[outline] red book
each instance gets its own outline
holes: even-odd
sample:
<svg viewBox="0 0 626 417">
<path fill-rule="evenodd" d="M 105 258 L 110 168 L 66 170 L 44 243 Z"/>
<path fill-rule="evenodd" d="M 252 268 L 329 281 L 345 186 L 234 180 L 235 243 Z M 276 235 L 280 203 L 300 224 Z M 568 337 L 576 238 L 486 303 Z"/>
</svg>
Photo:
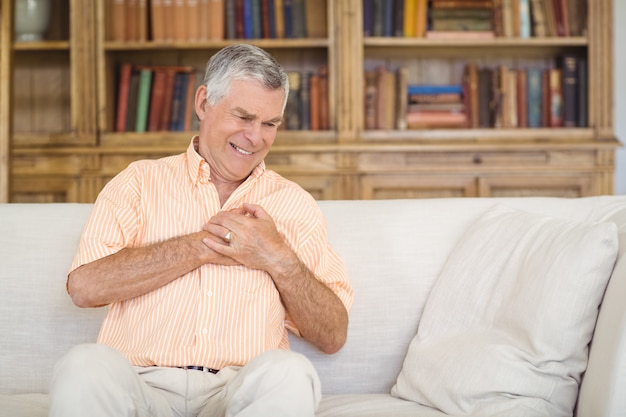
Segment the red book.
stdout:
<svg viewBox="0 0 626 417">
<path fill-rule="evenodd" d="M 320 120 L 319 116 L 320 98 L 319 83 L 320 79 L 319 74 L 311 74 L 309 82 L 310 96 L 310 130 L 320 130 Z"/>
<path fill-rule="evenodd" d="M 169 130 L 169 126 L 171 114 L 171 110 L 173 93 L 174 89 L 175 71 L 166 71 L 165 94 L 163 100 L 162 114 L 160 119 L 160 126 L 159 130 L 163 130 L 165 131 Z"/>
<path fill-rule="evenodd" d="M 129 87 L 130 78 L 132 71 L 132 64 L 128 63 L 123 63 L 120 68 L 118 86 L 118 101 L 117 105 L 116 128 L 116 132 L 124 132 L 126 129 L 126 118 L 128 105 Z"/>
<path fill-rule="evenodd" d="M 148 123 L 147 131 L 158 131 L 160 127 L 160 123 L 161 119 L 166 87 L 167 72 L 159 69 L 160 70 L 155 70 L 150 101 Z"/>
</svg>

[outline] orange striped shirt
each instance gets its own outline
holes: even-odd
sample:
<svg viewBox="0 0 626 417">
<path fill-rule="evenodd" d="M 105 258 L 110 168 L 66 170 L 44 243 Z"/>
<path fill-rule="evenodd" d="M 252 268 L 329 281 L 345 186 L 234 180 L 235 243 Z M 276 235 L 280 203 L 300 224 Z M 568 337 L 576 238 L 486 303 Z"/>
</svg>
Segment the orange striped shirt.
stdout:
<svg viewBox="0 0 626 417">
<path fill-rule="evenodd" d="M 349 311 L 352 303 L 353 294 L 343 262 L 329 245 L 325 221 L 314 199 L 299 186 L 269 170 L 261 163 L 243 184 L 236 189 L 221 208 L 216 188 L 210 181 L 210 167 L 196 151 L 198 138 L 194 138 L 185 153 L 160 159 L 134 162 L 106 185 L 96 201 L 92 214 L 85 227 L 71 270 L 127 247 L 139 247 L 198 231 L 218 211 L 241 207 L 244 202 L 258 204 L 272 216 L 279 231 L 314 275 L 337 295 Z M 289 347 L 287 331 L 299 332 L 287 315 L 271 277 L 265 272 L 244 267 L 206 264 L 150 293 L 110 305 L 97 341 L 117 348 L 136 366 L 175 366 L 198 365 L 219 369 L 231 365 L 242 365 L 255 356 L 269 349 Z"/>
</svg>

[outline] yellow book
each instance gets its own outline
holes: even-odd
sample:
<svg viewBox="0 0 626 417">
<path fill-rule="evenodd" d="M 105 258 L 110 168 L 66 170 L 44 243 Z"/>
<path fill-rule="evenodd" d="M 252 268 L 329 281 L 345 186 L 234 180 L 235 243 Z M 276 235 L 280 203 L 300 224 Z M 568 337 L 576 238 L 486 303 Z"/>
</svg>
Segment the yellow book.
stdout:
<svg viewBox="0 0 626 417">
<path fill-rule="evenodd" d="M 416 32 L 416 12 L 417 0 L 405 0 L 404 11 L 404 37 L 415 37 L 416 35 L 415 30 Z"/>
</svg>

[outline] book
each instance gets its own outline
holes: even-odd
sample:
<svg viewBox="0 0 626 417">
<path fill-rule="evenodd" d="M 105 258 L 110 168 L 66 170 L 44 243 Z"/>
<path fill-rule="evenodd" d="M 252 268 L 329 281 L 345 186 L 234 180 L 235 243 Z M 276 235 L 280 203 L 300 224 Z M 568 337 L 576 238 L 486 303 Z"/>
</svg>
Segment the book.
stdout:
<svg viewBox="0 0 626 417">
<path fill-rule="evenodd" d="M 132 64 L 128 63 L 122 63 L 119 70 L 118 85 L 117 107 L 116 122 L 116 126 L 115 130 L 118 132 L 122 132 L 126 131 L 126 123 L 129 100 L 129 87 L 132 70 Z"/>
<path fill-rule="evenodd" d="M 425 112 L 419 111 L 413 112 L 409 111 L 407 114 L 407 125 L 408 129 L 446 128 L 464 128 L 467 124 L 467 118 L 464 112 L 431 111 Z"/>
<path fill-rule="evenodd" d="M 364 75 L 364 123 L 365 129 L 369 130 L 376 129 L 377 113 L 377 109 L 376 105 L 377 101 L 377 83 L 376 85 L 377 75 L 375 70 L 367 70 Z"/>
<path fill-rule="evenodd" d="M 305 0 L 306 4 L 305 12 L 306 24 L 306 36 L 309 38 L 321 38 L 323 39 L 328 37 L 327 3 L 326 1 Z"/>
<path fill-rule="evenodd" d="M 161 42 L 166 40 L 164 31 L 165 21 L 164 7 L 163 0 L 150 0 L 150 9 L 151 7 L 150 19 L 152 31 L 152 39 L 155 41 Z"/>
<path fill-rule="evenodd" d="M 225 33 L 225 39 L 237 39 L 237 30 L 236 32 L 237 23 L 236 4 L 238 0 L 224 0 L 224 10 L 225 15 L 224 19 Z"/>
<path fill-rule="evenodd" d="M 154 71 L 151 95 L 150 96 L 150 103 L 148 117 L 147 131 L 158 131 L 160 127 L 160 121 L 162 114 L 164 99 L 166 92 L 166 87 L 167 71 L 162 69 L 158 69 Z"/>
<path fill-rule="evenodd" d="M 416 12 L 415 21 L 415 37 L 424 37 L 426 32 L 427 27 L 428 13 L 428 0 L 417 0 L 415 7 L 415 14 Z"/>
<path fill-rule="evenodd" d="M 404 130 L 408 128 L 407 121 L 408 95 L 408 67 L 402 66 L 398 68 L 396 75 L 396 86 L 395 95 L 396 101 L 395 106 L 396 110 L 395 121 L 395 128 L 399 130 Z"/>
<path fill-rule="evenodd" d="M 329 110 L 329 97 L 328 90 L 329 92 L 328 81 L 328 70 L 327 66 L 321 66 L 318 72 L 320 78 L 319 85 L 319 93 L 320 99 L 319 106 L 320 128 L 322 130 L 326 130 L 330 129 Z"/>
<path fill-rule="evenodd" d="M 173 30 L 172 32 L 173 40 L 178 41 L 182 41 L 186 40 L 187 34 L 186 30 L 187 26 L 187 16 L 186 9 L 185 0 L 173 0 L 172 14 L 171 17 L 171 25 L 165 25 L 167 26 L 171 26 Z"/>
<path fill-rule="evenodd" d="M 138 33 L 137 34 L 137 41 L 144 42 L 148 40 L 148 0 L 138 0 L 138 4 L 137 29 Z"/>
<path fill-rule="evenodd" d="M 137 106 L 138 100 L 139 78 L 139 72 L 132 70 L 129 83 L 129 88 L 126 120 L 125 131 L 130 132 L 135 131 L 136 127 Z"/>
<path fill-rule="evenodd" d="M 478 69 L 478 100 L 479 106 L 478 110 L 479 124 L 479 128 L 486 128 L 493 127 L 493 69 L 486 67 Z"/>
<path fill-rule="evenodd" d="M 274 20 L 275 24 L 276 38 L 280 39 L 285 38 L 285 27 L 284 20 L 285 22 L 284 13 L 284 0 L 274 0 L 274 7 L 275 15 Z"/>
<path fill-rule="evenodd" d="M 310 130 L 311 123 L 310 114 L 311 110 L 310 93 L 310 73 L 306 72 L 302 72 L 300 76 L 300 94 L 299 98 L 300 100 L 300 129 L 305 130 Z"/>
<path fill-rule="evenodd" d="M 563 127 L 576 127 L 578 123 L 578 57 L 573 54 L 564 54 L 559 59 L 559 65 L 562 75 L 562 84 L 563 112 Z"/>
<path fill-rule="evenodd" d="M 112 0 L 111 11 L 111 31 L 112 29 L 111 38 L 114 41 L 126 41 L 126 7 L 125 0 Z"/>
<path fill-rule="evenodd" d="M 466 65 L 464 76 L 465 87 L 464 92 L 465 92 L 466 112 L 468 116 L 468 127 L 473 128 L 479 128 L 479 106 L 478 83 L 478 64 L 470 63 Z"/>
<path fill-rule="evenodd" d="M 538 68 L 529 68 L 526 70 L 527 86 L 527 106 L 528 128 L 536 128 L 541 127 L 543 123 L 542 118 L 542 70 Z"/>
<path fill-rule="evenodd" d="M 404 37 L 416 37 L 416 24 L 417 0 L 405 0 L 404 5 L 405 5 L 404 12 Z"/>
<path fill-rule="evenodd" d="M 530 3 L 532 34 L 533 36 L 538 37 L 546 37 L 547 35 L 546 19 L 545 14 L 545 8 L 542 0 L 530 0 L 531 4 Z"/>
<path fill-rule="evenodd" d="M 532 27 L 530 9 L 530 0 L 519 0 L 519 38 L 530 38 L 532 34 Z"/>
<path fill-rule="evenodd" d="M 195 115 L 195 100 L 196 78 L 196 72 L 190 72 L 187 74 L 186 87 L 186 92 L 184 98 L 184 108 L 181 125 L 181 130 L 186 131 L 191 131 L 192 119 Z"/>
<path fill-rule="evenodd" d="M 306 6 L 305 4 L 305 0 L 292 0 L 292 30 L 293 28 L 292 34 L 294 38 L 306 38 L 308 33 L 305 10 Z M 319 4 L 320 2 L 316 2 Z"/>
<path fill-rule="evenodd" d="M 528 127 L 528 107 L 527 88 L 527 84 L 526 69 L 517 69 L 517 91 L 518 127 L 524 128 Z"/>
<path fill-rule="evenodd" d="M 289 130 L 300 130 L 300 82 L 301 74 L 296 71 L 289 71 L 287 74 L 289 79 L 290 89 L 285 112 L 285 127 Z"/>
<path fill-rule="evenodd" d="M 563 127 L 563 106 L 562 85 L 561 83 L 562 79 L 561 70 L 557 68 L 552 68 L 547 70 L 548 78 L 549 106 L 549 120 L 548 127 Z"/>
<path fill-rule="evenodd" d="M 180 72 L 176 72 L 174 76 L 174 85 L 171 106 L 170 117 L 168 130 L 173 131 L 182 131 L 183 129 L 184 111 L 186 107 L 186 103 L 185 101 L 186 97 L 188 73 Z"/>
<path fill-rule="evenodd" d="M 309 77 L 309 112 L 310 130 L 316 131 L 320 129 L 320 117 L 319 113 L 320 109 L 320 93 L 319 89 L 320 77 L 318 73 L 311 73 Z"/>
<path fill-rule="evenodd" d="M 135 123 L 135 132 L 145 132 L 147 128 L 147 124 L 149 107 L 151 87 L 153 71 L 149 69 L 143 69 L 139 71 L 139 84 L 137 96 L 136 118 Z"/>
<path fill-rule="evenodd" d="M 186 28 L 184 34 L 184 40 L 193 42 L 197 42 L 201 39 L 200 30 L 200 10 L 200 5 L 199 0 L 184 0 L 184 10 L 186 18 Z"/>
<path fill-rule="evenodd" d="M 588 91 L 587 68 L 587 57 L 580 56 L 578 62 L 577 70 L 578 76 L 577 80 L 578 82 L 578 111 L 577 115 L 578 123 L 578 127 L 586 127 L 588 124 Z"/>
<path fill-rule="evenodd" d="M 130 42 L 139 41 L 139 33 L 138 29 L 139 21 L 139 0 L 124 0 L 125 4 L 125 29 L 126 27 L 125 41 Z"/>
</svg>

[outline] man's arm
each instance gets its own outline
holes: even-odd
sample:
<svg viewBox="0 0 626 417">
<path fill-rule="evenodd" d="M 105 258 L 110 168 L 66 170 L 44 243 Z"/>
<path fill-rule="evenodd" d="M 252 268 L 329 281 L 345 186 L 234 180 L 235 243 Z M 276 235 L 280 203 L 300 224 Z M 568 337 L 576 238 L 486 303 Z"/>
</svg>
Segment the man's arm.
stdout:
<svg viewBox="0 0 626 417">
<path fill-rule="evenodd" d="M 325 353 L 335 353 L 344 345 L 347 337 L 348 315 L 345 307 L 337 295 L 321 282 L 316 279 L 314 275 L 298 257 L 282 238 L 270 216 L 258 205 L 246 204 L 243 209 L 230 212 L 220 212 L 207 224 L 206 229 L 216 236 L 224 236 L 230 232 L 230 243 L 214 239 L 203 239 L 204 243 L 214 251 L 231 258 L 248 267 L 266 271 L 272 278 L 287 311 L 303 337 Z"/>
<path fill-rule="evenodd" d="M 161 287 L 205 263 L 213 262 L 227 265 L 235 262 L 210 250 L 202 242 L 202 238 L 220 240 L 205 231 L 201 231 L 143 247 L 133 248 L 125 248 L 113 254 L 78 267 L 69 274 L 67 284 L 68 291 L 73 302 L 80 307 L 97 307 L 139 296 Z"/>
</svg>

